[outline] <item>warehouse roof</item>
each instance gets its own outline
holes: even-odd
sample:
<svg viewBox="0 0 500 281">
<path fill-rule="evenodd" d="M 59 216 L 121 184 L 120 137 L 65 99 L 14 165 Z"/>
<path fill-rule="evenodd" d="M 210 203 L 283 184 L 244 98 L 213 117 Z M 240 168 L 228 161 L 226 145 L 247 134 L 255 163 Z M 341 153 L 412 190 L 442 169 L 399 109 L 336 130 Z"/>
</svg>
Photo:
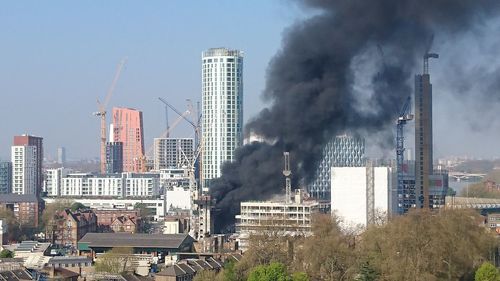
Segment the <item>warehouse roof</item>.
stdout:
<svg viewBox="0 0 500 281">
<path fill-rule="evenodd" d="M 191 243 L 195 240 L 186 234 L 159 234 L 129 233 L 87 233 L 78 243 L 87 243 L 89 247 L 101 247 L 105 248 L 112 247 L 147 248 L 160 248 L 175 249 L 180 248 L 183 243 Z"/>
</svg>

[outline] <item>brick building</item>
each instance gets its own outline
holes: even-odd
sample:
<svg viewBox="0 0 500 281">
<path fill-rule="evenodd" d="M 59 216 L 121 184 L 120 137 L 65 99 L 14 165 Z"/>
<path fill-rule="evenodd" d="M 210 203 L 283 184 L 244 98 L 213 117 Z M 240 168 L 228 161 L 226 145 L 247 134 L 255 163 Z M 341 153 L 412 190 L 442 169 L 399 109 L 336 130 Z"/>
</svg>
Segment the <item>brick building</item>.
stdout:
<svg viewBox="0 0 500 281">
<path fill-rule="evenodd" d="M 97 209 L 93 210 L 97 217 L 97 226 L 99 232 L 124 232 L 135 233 L 140 229 L 141 225 L 141 219 L 139 210 L 116 209 Z M 119 231 L 122 229 L 123 226 L 123 231 Z"/>
<path fill-rule="evenodd" d="M 86 233 L 93 232 L 97 232 L 97 218 L 95 214 L 92 210 L 86 210 L 77 212 L 73 212 L 68 209 L 64 210 L 56 213 L 52 222 L 52 230 L 47 237 L 55 243 L 55 244 L 72 246 L 77 247 L 77 243 Z"/>
<path fill-rule="evenodd" d="M 34 194 L 2 194 L 0 197 L 0 209 L 9 209 L 13 211 L 14 215 L 20 224 L 21 226 L 38 227 L 39 221 L 44 208 L 44 201 L 40 199 Z"/>
<path fill-rule="evenodd" d="M 111 231 L 116 233 L 121 232 L 134 233 L 138 231 L 138 228 L 135 217 L 122 216 L 115 218 L 110 227 Z"/>
</svg>

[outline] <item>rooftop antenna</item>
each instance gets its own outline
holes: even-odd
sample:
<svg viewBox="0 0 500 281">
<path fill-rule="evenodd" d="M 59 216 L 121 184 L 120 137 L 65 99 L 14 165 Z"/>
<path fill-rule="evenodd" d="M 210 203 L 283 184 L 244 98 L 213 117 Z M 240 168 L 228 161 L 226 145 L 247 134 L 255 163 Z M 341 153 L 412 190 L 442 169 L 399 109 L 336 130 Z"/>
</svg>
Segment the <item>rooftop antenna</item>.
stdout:
<svg viewBox="0 0 500 281">
<path fill-rule="evenodd" d="M 291 181 L 290 174 L 291 176 L 290 161 L 290 153 L 288 152 L 284 152 L 284 167 L 283 174 L 285 177 L 285 185 L 286 201 L 285 201 L 287 204 L 290 203 L 291 199 Z"/>
</svg>

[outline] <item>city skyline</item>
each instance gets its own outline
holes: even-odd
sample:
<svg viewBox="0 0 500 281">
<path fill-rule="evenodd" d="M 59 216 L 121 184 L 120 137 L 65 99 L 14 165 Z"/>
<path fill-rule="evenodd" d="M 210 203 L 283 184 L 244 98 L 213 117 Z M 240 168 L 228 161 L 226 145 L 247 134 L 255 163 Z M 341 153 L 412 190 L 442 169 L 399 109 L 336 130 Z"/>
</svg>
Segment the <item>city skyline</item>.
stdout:
<svg viewBox="0 0 500 281">
<path fill-rule="evenodd" d="M 99 122 L 92 114 L 96 108 L 95 100 L 103 98 L 111 82 L 116 65 L 125 55 L 129 59 L 107 111 L 113 106 L 134 107 L 144 112 L 145 147 L 151 146 L 155 137 L 159 137 L 164 128 L 164 107 L 157 100 L 158 95 L 163 97 L 180 109 L 186 108 L 185 98 L 201 102 L 200 58 L 202 50 L 220 46 L 243 50 L 245 54 L 245 123 L 257 114 L 266 104 L 261 98 L 268 62 L 281 47 L 282 35 L 301 18 L 305 18 L 315 13 L 283 1 L 259 1 L 251 4 L 222 1 L 215 5 L 206 4 L 188 5 L 174 2 L 155 5 L 136 5 L 122 1 L 118 7 L 112 2 L 102 5 L 61 3 L 56 8 L 33 2 L 29 4 L 9 2 L 1 13 L 0 24 L 6 26 L 5 45 L 0 47 L 0 53 L 9 54 L 0 68 L 0 119 L 13 121 L 3 122 L 0 140 L 0 160 L 10 160 L 10 137 L 26 133 L 45 137 L 45 157 L 56 159 L 57 147 L 66 147 L 68 160 L 83 159 L 95 159 L 99 157 Z M 483 34 L 469 34 L 460 40 L 460 50 L 445 37 L 436 36 L 435 50 L 441 53 L 441 59 L 432 66 L 434 81 L 438 82 L 435 100 L 435 156 L 460 155 L 495 158 L 500 156 L 494 149 L 496 139 L 500 137 L 494 128 L 500 125 L 498 121 L 483 122 L 479 113 L 464 117 L 464 109 L 492 116 L 497 101 L 487 104 L 476 101 L 470 92 L 486 90 L 479 85 L 459 85 L 449 76 L 457 74 L 448 70 L 458 64 L 463 64 L 466 71 L 475 71 L 478 66 L 491 61 L 485 71 L 490 74 L 499 62 L 481 51 L 499 46 L 497 40 L 492 37 L 481 41 L 482 45 L 473 41 Z M 226 17 L 212 19 L 208 15 L 232 5 L 237 7 Z M 181 124 L 173 133 L 173 137 L 191 137 L 189 125 Z M 499 29 L 500 23 L 496 20 L 483 24 L 484 34 Z M 245 11 L 253 9 L 258 4 L 262 20 L 256 22 L 254 16 Z M 208 34 L 211 29 L 219 29 L 223 26 L 229 31 L 224 34 Z M 458 88 L 469 90 L 462 95 L 453 92 Z M 227 26 L 226 21 L 237 19 L 238 24 Z M 449 127 L 449 119 L 457 120 L 455 126 Z M 9 118 L 20 111 L 24 113 L 15 119 Z M 79 127 L 80 134 L 75 136 L 75 126 Z M 190 21 L 180 20 L 184 17 L 194 19 Z M 416 63 L 415 74 L 420 66 Z M 247 31 L 240 35 L 241 28 Z"/>
</svg>

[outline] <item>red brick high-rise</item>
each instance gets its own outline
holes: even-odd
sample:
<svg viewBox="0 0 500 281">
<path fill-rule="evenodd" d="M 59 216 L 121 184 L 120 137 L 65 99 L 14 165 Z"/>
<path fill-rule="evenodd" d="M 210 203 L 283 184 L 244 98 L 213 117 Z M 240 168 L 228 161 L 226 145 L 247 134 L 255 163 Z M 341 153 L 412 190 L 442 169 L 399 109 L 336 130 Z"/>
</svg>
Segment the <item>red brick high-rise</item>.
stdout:
<svg viewBox="0 0 500 281">
<path fill-rule="evenodd" d="M 40 194 L 43 182 L 42 164 L 43 162 L 43 138 L 41 137 L 33 136 L 24 134 L 19 136 L 14 136 L 13 142 L 13 146 L 34 146 L 36 149 L 36 165 L 35 170 L 36 176 L 35 174 L 36 182 L 36 194 L 38 195 Z"/>
<path fill-rule="evenodd" d="M 143 119 L 142 112 L 138 110 L 130 108 L 113 108 L 112 112 L 113 124 L 113 142 L 123 142 L 123 172 L 140 172 L 144 153 Z"/>
</svg>

